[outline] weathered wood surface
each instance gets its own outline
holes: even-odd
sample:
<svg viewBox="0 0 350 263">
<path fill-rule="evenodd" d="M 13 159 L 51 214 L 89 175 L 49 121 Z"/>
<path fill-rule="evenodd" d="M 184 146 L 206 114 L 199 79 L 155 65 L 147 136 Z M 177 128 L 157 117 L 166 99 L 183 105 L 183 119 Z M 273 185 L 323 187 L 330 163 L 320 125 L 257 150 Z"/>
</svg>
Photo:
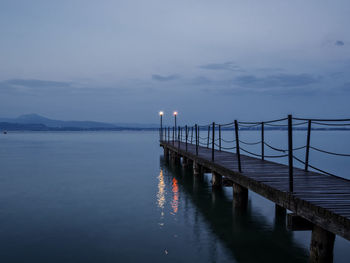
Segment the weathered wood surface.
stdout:
<svg viewBox="0 0 350 263">
<path fill-rule="evenodd" d="M 212 150 L 204 147 L 199 147 L 199 152 L 197 157 L 195 145 L 188 143 L 186 152 L 185 142 L 176 143 L 162 141 L 160 145 L 185 157 L 194 161 L 205 168 L 222 175 L 228 179 L 259 194 L 281 206 L 290 210 L 296 214 L 329 231 L 350 240 L 350 181 L 345 179 L 321 174 L 314 172 L 307 172 L 298 168 L 293 168 L 294 176 L 294 190 L 292 193 L 288 192 L 289 188 L 289 167 L 285 165 L 259 159 L 241 154 L 241 160 L 242 172 L 238 173 L 238 164 L 236 154 L 228 152 L 215 150 L 215 158 L 212 162 Z"/>
</svg>

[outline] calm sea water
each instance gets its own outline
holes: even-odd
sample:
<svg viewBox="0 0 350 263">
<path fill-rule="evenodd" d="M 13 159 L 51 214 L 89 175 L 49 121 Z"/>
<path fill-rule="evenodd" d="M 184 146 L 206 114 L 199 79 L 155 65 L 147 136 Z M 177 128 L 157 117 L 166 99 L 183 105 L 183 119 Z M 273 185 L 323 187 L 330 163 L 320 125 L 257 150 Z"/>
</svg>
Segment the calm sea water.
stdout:
<svg viewBox="0 0 350 263">
<path fill-rule="evenodd" d="M 249 191 L 249 208 L 246 214 L 236 213 L 232 207 L 232 188 L 212 191 L 209 175 L 194 179 L 190 171 L 166 164 L 163 160 L 157 132 L 82 132 L 36 133 L 37 132 L 0 134 L 0 262 L 195 262 L 307 262 L 310 232 L 287 232 L 283 222 L 274 217 L 274 204 Z M 313 132 L 312 144 L 327 149 L 345 153 L 350 151 L 349 132 Z M 350 162 L 345 158 L 335 158 L 312 152 L 310 158 L 311 164 L 349 178 Z M 350 242 L 337 236 L 335 247 L 335 262 L 350 262 Z M 270 131 L 266 133 L 266 141 L 282 147 L 286 139 L 286 132 Z M 259 132 L 241 132 L 241 139 L 249 141 L 259 140 Z M 305 132 L 295 132 L 295 146 L 305 145 Z M 259 147 L 250 146 L 250 150 L 259 151 Z M 231 132 L 227 132 L 226 139 L 230 139 Z M 299 157 L 304 158 L 301 150 Z"/>
</svg>

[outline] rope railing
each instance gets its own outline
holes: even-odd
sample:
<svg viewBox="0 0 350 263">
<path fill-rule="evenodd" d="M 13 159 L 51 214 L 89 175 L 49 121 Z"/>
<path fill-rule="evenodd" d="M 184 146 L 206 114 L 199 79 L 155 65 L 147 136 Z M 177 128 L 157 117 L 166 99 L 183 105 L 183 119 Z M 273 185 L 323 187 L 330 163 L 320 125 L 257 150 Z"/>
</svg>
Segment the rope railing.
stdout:
<svg viewBox="0 0 350 263">
<path fill-rule="evenodd" d="M 283 155 L 265 155 L 266 158 L 278 158 L 287 157 L 288 155 L 289 154 L 285 154 Z M 261 154 L 257 154 L 249 151 L 241 147 L 240 148 L 241 150 L 245 152 L 254 156 L 261 157 L 263 156 Z"/>
<path fill-rule="evenodd" d="M 324 123 L 316 121 L 311 122 L 314 124 L 325 126 L 350 126 L 350 123 Z"/>
<path fill-rule="evenodd" d="M 318 168 L 313 166 L 309 164 L 308 166 L 313 169 L 322 173 L 326 175 L 338 177 L 339 176 L 337 176 L 333 174 Z M 293 157 L 293 158 L 302 164 L 306 165 L 305 164 L 305 162 L 294 156 Z"/>
<path fill-rule="evenodd" d="M 256 127 L 261 125 L 261 123 L 248 125 L 247 124 L 243 124 L 239 122 L 239 125 L 243 127 L 251 128 L 252 127 Z"/>
<path fill-rule="evenodd" d="M 220 139 L 223 140 L 221 141 L 228 143 L 232 143 L 236 141 L 235 139 L 231 140 Z"/>
<path fill-rule="evenodd" d="M 318 122 L 350 122 L 350 119 L 325 119 L 305 118 L 301 118 L 293 117 L 294 120 L 309 121 L 309 120 L 313 122 L 315 121 Z"/>
<path fill-rule="evenodd" d="M 227 147 L 221 146 L 221 148 L 227 150 L 232 150 L 237 148 L 235 146 L 231 147 Z"/>
<path fill-rule="evenodd" d="M 244 144 L 247 145 L 256 145 L 261 143 L 261 141 L 255 142 L 247 142 L 240 140 L 239 141 L 239 142 Z"/>
<path fill-rule="evenodd" d="M 181 127 L 169 127 L 161 128 L 159 133 L 161 139 L 179 147 L 181 142 L 185 142 L 187 151 L 188 144 L 195 145 L 197 156 L 202 148 L 211 149 L 212 155 L 212 161 L 214 161 L 215 151 L 230 151 L 234 150 L 237 157 L 238 169 L 242 173 L 242 166 L 241 162 L 240 151 L 263 160 L 266 158 L 283 158 L 288 157 L 289 179 L 289 191 L 293 193 L 293 159 L 304 166 L 304 171 L 308 172 L 309 168 L 329 176 L 336 176 L 324 170 L 309 164 L 310 149 L 324 154 L 342 157 L 350 157 L 349 153 L 340 153 L 316 147 L 310 143 L 311 139 L 311 130 L 315 130 L 312 125 L 328 126 L 332 129 L 338 127 L 343 127 L 342 129 L 350 130 L 346 127 L 350 125 L 350 119 L 328 119 L 296 118 L 289 115 L 285 118 L 257 122 L 247 121 L 237 121 L 226 123 L 213 123 L 205 125 L 196 125 Z M 279 127 L 288 130 L 288 146 L 284 149 L 273 145 L 269 142 L 265 142 L 265 130 L 275 128 Z M 299 127 L 295 130 L 307 129 L 306 145 L 293 147 L 293 133 L 294 127 Z M 254 127 L 261 132 L 261 139 L 256 141 L 243 140 L 239 138 L 239 133 Z M 244 145 L 251 146 L 261 145 L 261 152 L 252 151 L 240 146 L 240 143 Z M 305 149 L 305 160 L 300 159 L 293 154 L 296 151 L 302 150 Z M 276 155 L 271 154 L 265 155 L 265 146 L 270 150 L 281 153 Z M 229 139 L 224 137 L 231 131 L 233 132 Z M 265 126 L 273 127 L 269 129 Z M 246 128 L 248 129 L 240 129 L 240 127 Z M 321 131 L 325 128 L 319 128 Z M 286 121 L 286 123 L 280 123 Z"/>
<path fill-rule="evenodd" d="M 320 152 L 331 155 L 346 157 L 350 157 L 350 154 L 338 153 L 328 151 L 324 150 L 311 146 L 310 147 L 310 148 L 319 152 Z"/>
<path fill-rule="evenodd" d="M 234 126 L 234 122 L 229 122 L 231 123 L 217 124 L 220 125 L 221 127 Z"/>
<path fill-rule="evenodd" d="M 267 123 L 271 123 L 283 121 L 287 120 L 289 118 L 282 118 L 280 119 L 270 120 L 268 121 L 252 122 L 246 122 L 246 121 L 244 122 L 240 121 L 239 124 L 261 124 L 263 122 L 266 124 Z"/>
</svg>

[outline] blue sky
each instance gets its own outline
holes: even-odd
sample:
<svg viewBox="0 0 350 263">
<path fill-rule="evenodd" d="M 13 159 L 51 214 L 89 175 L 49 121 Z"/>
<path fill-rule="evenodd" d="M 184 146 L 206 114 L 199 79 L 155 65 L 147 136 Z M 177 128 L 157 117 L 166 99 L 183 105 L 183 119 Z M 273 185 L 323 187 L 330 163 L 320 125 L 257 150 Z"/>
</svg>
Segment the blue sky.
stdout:
<svg viewBox="0 0 350 263">
<path fill-rule="evenodd" d="M 350 73 L 350 1 L 327 1 L 267 1 L 152 0 L 146 1 L 88 0 L 34 1 L 2 0 L 0 11 L 0 117 L 12 117 L 27 113 L 37 113 L 53 118 L 69 120 L 78 119 L 114 122 L 154 122 L 158 120 L 157 112 L 162 109 L 170 120 L 172 110 L 179 110 L 179 122 L 230 121 L 235 118 L 243 120 L 263 120 L 284 116 L 289 113 L 305 117 L 349 117 Z"/>
</svg>

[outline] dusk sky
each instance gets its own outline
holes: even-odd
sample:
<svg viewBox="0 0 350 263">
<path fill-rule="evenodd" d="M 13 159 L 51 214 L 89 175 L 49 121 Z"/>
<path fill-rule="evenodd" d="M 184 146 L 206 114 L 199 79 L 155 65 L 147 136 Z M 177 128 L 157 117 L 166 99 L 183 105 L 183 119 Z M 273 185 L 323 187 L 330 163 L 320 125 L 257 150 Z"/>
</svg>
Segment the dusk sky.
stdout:
<svg viewBox="0 0 350 263">
<path fill-rule="evenodd" d="M 35 113 L 51 118 L 67 120 L 91 120 L 111 122 L 157 123 L 159 110 L 165 111 L 165 120 L 172 120 L 171 111 L 178 110 L 180 123 L 241 120 L 265 120 L 282 117 L 289 113 L 301 117 L 349 117 L 350 103 L 350 1 L 298 0 L 294 1 L 180 0 L 175 1 L 161 0 L 136 1 L 100 0 L 62 0 L 58 1 L 38 0 L 2 0 L 0 4 L 0 117 L 15 117 L 22 114 Z"/>
</svg>

